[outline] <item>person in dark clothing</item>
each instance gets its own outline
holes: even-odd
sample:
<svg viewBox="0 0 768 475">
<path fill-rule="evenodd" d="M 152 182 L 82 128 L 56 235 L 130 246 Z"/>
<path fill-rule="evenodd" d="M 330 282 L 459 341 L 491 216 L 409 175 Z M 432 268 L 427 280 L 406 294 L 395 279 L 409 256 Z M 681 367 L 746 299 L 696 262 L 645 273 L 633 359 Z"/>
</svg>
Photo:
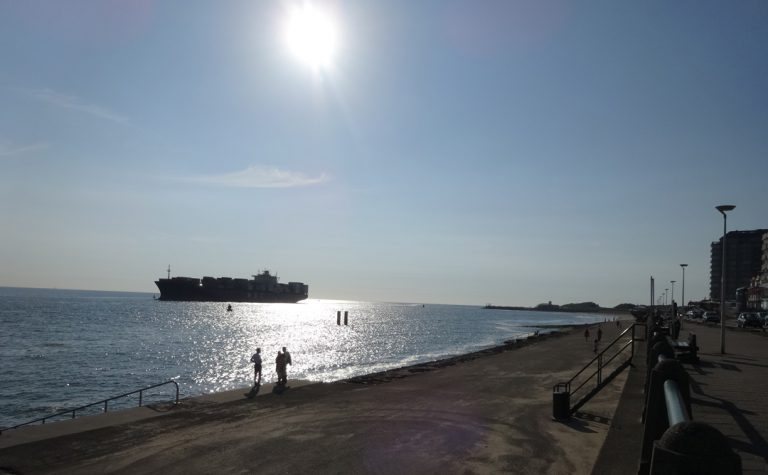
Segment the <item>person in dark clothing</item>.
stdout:
<svg viewBox="0 0 768 475">
<path fill-rule="evenodd" d="M 254 384 L 260 384 L 261 380 L 262 370 L 262 359 L 260 354 L 261 352 L 261 348 L 257 348 L 255 353 L 251 356 L 251 362 L 254 363 Z"/>
<path fill-rule="evenodd" d="M 284 386 L 287 384 L 287 373 L 286 366 L 287 362 L 285 354 L 279 351 L 278 350 L 277 356 L 275 361 L 276 365 L 276 371 L 278 378 L 277 384 Z"/>
</svg>

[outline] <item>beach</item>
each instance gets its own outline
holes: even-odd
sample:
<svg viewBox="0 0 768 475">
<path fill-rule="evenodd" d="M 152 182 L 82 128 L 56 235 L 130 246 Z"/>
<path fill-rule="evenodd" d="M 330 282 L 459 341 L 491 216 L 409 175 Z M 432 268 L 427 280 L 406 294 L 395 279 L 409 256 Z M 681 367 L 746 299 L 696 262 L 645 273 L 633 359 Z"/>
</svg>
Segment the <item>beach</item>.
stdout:
<svg viewBox="0 0 768 475">
<path fill-rule="evenodd" d="M 178 407 L 143 408 L 119 412 L 4 432 L 0 438 L 0 467 L 8 473 L 278 473 L 311 471 L 321 473 L 483 473 L 506 471 L 516 473 L 589 473 L 601 448 L 626 378 L 623 373 L 566 423 L 552 421 L 552 386 L 568 379 L 595 355 L 582 335 L 583 328 L 575 327 L 464 356 L 334 383 L 299 384 L 289 381 L 289 388 L 281 394 L 273 394 L 266 385 L 255 399 L 244 398 L 248 388 L 183 401 Z M 614 325 L 604 325 L 606 341 L 618 334 Z"/>
</svg>

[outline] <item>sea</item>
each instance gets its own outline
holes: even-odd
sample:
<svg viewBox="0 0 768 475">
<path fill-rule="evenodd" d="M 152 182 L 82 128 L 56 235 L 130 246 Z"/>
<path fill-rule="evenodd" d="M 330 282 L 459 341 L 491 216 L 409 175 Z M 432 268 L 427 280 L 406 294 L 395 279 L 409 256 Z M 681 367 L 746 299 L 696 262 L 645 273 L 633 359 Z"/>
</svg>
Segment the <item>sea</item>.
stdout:
<svg viewBox="0 0 768 475">
<path fill-rule="evenodd" d="M 249 361 L 256 348 L 261 347 L 264 364 L 263 382 L 275 382 L 274 359 L 283 346 L 293 355 L 288 378 L 329 382 L 485 349 L 513 339 L 524 338 L 533 333 L 551 331 L 551 325 L 603 322 L 605 315 L 501 310 L 472 306 L 407 303 L 382 303 L 311 299 L 295 304 L 232 303 L 233 311 L 227 311 L 227 302 L 172 302 L 155 300 L 152 293 L 137 293 L 0 287 L 0 428 L 5 428 L 72 409 L 170 380 L 178 382 L 181 398 L 247 387 L 253 384 L 253 366 Z M 176 389 L 171 383 L 142 393 L 144 403 L 172 400 Z M 109 410 L 137 406 L 137 394 L 108 402 Z M 101 412 L 104 405 L 95 405 L 77 415 Z M 337 312 L 342 312 L 341 325 L 337 325 Z M 344 312 L 348 313 L 348 325 L 344 325 Z"/>
</svg>

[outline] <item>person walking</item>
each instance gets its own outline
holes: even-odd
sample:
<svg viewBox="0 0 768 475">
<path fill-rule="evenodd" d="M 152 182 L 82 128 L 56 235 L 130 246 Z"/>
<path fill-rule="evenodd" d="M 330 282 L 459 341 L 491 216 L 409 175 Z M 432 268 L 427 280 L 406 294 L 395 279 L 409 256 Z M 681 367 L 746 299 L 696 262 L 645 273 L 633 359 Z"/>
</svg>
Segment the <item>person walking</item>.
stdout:
<svg viewBox="0 0 768 475">
<path fill-rule="evenodd" d="M 589 329 L 589 327 L 586 327 L 584 332 L 585 342 L 588 342 L 590 334 Z"/>
<path fill-rule="evenodd" d="M 258 385 L 261 381 L 262 369 L 262 365 L 261 348 L 257 348 L 255 353 L 251 356 L 251 361 L 254 365 L 254 385 Z"/>
<path fill-rule="evenodd" d="M 282 347 L 283 354 L 284 354 L 286 358 L 286 362 L 288 365 L 292 365 L 291 355 L 288 351 L 286 347 Z"/>
<path fill-rule="evenodd" d="M 601 341 L 602 335 L 602 330 L 599 326 L 598 328 L 597 333 L 597 340 L 598 342 Z"/>
<path fill-rule="evenodd" d="M 286 358 L 285 354 L 279 351 L 278 351 L 275 362 L 276 366 L 276 371 L 278 379 L 277 384 L 279 386 L 285 386 L 287 383 Z"/>
</svg>

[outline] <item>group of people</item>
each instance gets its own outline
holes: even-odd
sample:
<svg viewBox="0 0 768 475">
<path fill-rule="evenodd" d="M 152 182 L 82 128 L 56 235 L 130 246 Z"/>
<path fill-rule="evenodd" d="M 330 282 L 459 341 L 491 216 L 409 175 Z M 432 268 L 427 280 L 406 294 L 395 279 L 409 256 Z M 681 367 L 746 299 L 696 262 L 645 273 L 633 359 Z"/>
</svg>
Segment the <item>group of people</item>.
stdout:
<svg viewBox="0 0 768 475">
<path fill-rule="evenodd" d="M 291 355 L 288 351 L 286 347 L 282 347 L 282 351 L 278 351 L 275 362 L 276 366 L 276 373 L 278 378 L 277 385 L 285 386 L 287 383 L 287 365 L 292 365 Z M 254 385 L 260 385 L 262 374 L 262 363 L 261 348 L 257 348 L 255 353 L 251 356 L 251 361 L 254 365 Z"/>
<path fill-rule="evenodd" d="M 598 329 L 597 327 L 596 337 L 593 344 L 593 352 L 597 353 L 599 346 L 600 340 L 601 342 L 603 332 L 600 323 L 598 323 Z M 589 342 L 590 333 L 588 325 L 584 331 L 585 342 Z M 614 320 L 618 331 L 622 330 L 621 329 L 621 321 L 615 318 Z"/>
<path fill-rule="evenodd" d="M 593 352 L 597 353 L 598 346 L 600 341 L 602 338 L 602 330 L 599 324 L 598 327 L 596 337 L 594 341 Z M 586 327 L 584 333 L 585 341 L 588 341 L 590 336 L 589 327 Z"/>
</svg>

